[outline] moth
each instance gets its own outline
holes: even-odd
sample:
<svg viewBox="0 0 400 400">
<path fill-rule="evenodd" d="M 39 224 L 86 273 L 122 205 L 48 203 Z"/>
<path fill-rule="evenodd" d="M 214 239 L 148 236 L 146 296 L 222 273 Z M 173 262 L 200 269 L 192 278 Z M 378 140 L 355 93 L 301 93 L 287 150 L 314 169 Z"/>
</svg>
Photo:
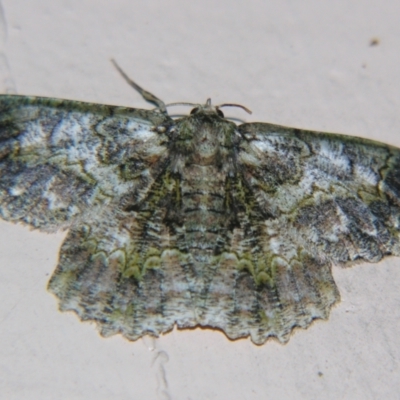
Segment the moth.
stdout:
<svg viewBox="0 0 400 400">
<path fill-rule="evenodd" d="M 188 116 L 176 119 L 168 115 L 165 103 L 140 87 L 119 69 L 123 76 L 145 99 L 157 105 L 154 111 L 47 98 L 0 95 L 0 218 L 47 232 L 69 229 L 60 251 L 58 265 L 47 287 L 59 299 L 61 311 L 72 310 L 83 320 L 95 320 L 103 337 L 119 333 L 131 341 L 146 335 L 158 336 L 173 329 L 200 326 L 221 329 L 231 340 L 249 336 L 255 344 L 263 344 L 270 336 L 286 343 L 295 327 L 307 328 L 314 319 L 327 319 L 332 306 L 339 301 L 339 293 L 331 273 L 332 265 L 349 266 L 359 262 L 377 262 L 389 255 L 400 256 L 400 150 L 389 145 L 350 136 L 308 131 L 265 123 L 245 123 L 237 125 L 224 117 L 220 106 L 212 105 L 210 99 L 204 104 L 196 104 Z"/>
</svg>

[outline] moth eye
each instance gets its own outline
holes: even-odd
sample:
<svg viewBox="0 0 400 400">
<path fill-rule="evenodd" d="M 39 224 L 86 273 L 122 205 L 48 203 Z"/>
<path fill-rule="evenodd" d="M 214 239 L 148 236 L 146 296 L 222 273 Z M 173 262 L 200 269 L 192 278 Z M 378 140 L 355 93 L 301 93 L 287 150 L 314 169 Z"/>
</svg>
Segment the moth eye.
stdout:
<svg viewBox="0 0 400 400">
<path fill-rule="evenodd" d="M 224 117 L 224 116 L 223 112 L 219 109 L 217 107 L 216 111 L 218 116 L 222 117 L 223 119 Z"/>
<path fill-rule="evenodd" d="M 199 108 L 197 107 L 193 109 L 192 109 L 190 113 L 190 115 L 192 115 L 198 112 Z"/>
</svg>

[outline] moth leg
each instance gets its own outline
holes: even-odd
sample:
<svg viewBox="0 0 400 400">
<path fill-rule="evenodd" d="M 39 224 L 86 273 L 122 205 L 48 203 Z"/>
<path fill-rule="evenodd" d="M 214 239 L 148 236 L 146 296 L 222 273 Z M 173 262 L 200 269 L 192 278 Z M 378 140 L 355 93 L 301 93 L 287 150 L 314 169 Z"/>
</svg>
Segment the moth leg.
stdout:
<svg viewBox="0 0 400 400">
<path fill-rule="evenodd" d="M 167 113 L 166 106 L 164 102 L 151 93 L 145 90 L 133 81 L 121 68 L 116 62 L 114 59 L 110 59 L 112 63 L 118 71 L 130 86 L 132 86 L 146 101 L 151 103 L 153 104 L 164 113 Z"/>
</svg>

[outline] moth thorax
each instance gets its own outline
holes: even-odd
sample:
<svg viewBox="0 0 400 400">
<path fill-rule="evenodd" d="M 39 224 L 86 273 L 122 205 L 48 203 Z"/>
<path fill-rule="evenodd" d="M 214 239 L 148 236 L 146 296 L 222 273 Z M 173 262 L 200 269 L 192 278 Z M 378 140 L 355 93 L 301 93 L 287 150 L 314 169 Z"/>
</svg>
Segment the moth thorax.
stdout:
<svg viewBox="0 0 400 400">
<path fill-rule="evenodd" d="M 208 165 L 214 163 L 219 153 L 220 143 L 218 135 L 212 127 L 208 124 L 203 124 L 197 132 L 193 139 L 194 149 L 193 153 L 194 157 L 194 162 L 200 165 Z"/>
</svg>

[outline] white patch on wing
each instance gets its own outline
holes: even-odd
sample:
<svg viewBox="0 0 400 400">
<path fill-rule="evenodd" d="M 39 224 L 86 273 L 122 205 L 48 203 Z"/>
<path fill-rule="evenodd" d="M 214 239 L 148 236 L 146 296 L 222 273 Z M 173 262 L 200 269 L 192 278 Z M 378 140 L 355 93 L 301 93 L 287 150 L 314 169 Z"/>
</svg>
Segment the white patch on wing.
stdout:
<svg viewBox="0 0 400 400">
<path fill-rule="evenodd" d="M 145 142 L 153 138 L 158 135 L 155 132 L 151 131 L 149 126 L 144 125 L 140 125 L 138 126 L 136 122 L 131 121 L 131 122 L 127 124 L 127 129 L 131 129 L 133 131 L 132 138 Z"/>
<path fill-rule="evenodd" d="M 370 167 L 366 167 L 362 165 L 355 165 L 354 168 L 355 174 L 359 177 L 360 181 L 364 181 L 370 185 L 375 186 L 377 185 L 379 181 L 379 177 Z"/>
<path fill-rule="evenodd" d="M 251 147 L 254 148 L 259 151 L 264 152 L 276 152 L 276 148 L 268 141 L 266 140 L 260 141 L 256 140 L 251 142 Z"/>
<path fill-rule="evenodd" d="M 26 192 L 26 188 L 19 186 L 10 187 L 8 191 L 11 196 L 19 196 Z"/>
</svg>

